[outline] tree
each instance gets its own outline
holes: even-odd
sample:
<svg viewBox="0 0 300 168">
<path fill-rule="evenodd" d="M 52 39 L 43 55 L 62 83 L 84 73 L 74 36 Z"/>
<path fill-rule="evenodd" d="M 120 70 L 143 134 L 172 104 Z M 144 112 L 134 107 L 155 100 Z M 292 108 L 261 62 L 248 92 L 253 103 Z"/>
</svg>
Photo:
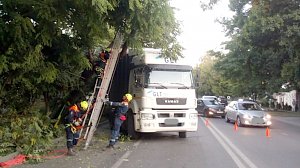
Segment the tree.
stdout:
<svg viewBox="0 0 300 168">
<path fill-rule="evenodd" d="M 228 79 L 230 79 L 239 92 L 239 96 L 247 96 L 254 95 L 254 97 L 263 96 L 267 93 L 277 92 L 283 83 L 290 82 L 294 88 L 299 88 L 299 54 L 298 49 L 299 44 L 297 40 L 299 37 L 299 14 L 299 1 L 267 1 L 232 0 L 229 7 L 237 14 L 230 20 L 223 20 L 223 24 L 227 27 L 227 34 L 233 39 L 226 44 L 229 53 L 216 64 L 217 70 Z"/>
<path fill-rule="evenodd" d="M 225 95 L 232 95 L 229 81 L 222 77 L 214 68 L 215 63 L 222 57 L 222 53 L 218 52 L 209 51 L 202 59 L 200 64 L 197 67 L 194 73 L 200 72 L 195 76 L 199 76 L 198 80 L 199 84 L 199 86 L 197 89 L 197 95 Z"/>
<path fill-rule="evenodd" d="M 173 8 L 169 4 L 168 0 L 148 0 L 144 1 L 134 0 L 127 1 L 120 1 L 116 8 L 112 11 L 108 12 L 107 18 L 109 25 L 113 26 L 115 30 L 121 31 L 125 37 L 125 39 L 123 47 L 123 51 L 126 51 L 128 47 L 140 50 L 144 47 L 153 48 L 161 48 L 164 53 L 165 53 L 165 57 L 170 57 L 175 59 L 182 56 L 181 52 L 182 48 L 178 43 L 176 39 L 180 32 L 179 25 L 176 20 L 174 14 Z"/>
</svg>

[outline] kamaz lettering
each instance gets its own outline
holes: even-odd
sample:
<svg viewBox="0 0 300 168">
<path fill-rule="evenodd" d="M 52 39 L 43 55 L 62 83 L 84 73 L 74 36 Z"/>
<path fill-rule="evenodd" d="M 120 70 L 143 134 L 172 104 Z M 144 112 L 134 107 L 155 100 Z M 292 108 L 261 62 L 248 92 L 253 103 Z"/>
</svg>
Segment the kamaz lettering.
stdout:
<svg viewBox="0 0 300 168">
<path fill-rule="evenodd" d="M 179 102 L 179 100 L 170 99 L 166 99 L 164 102 L 167 104 L 178 104 Z"/>
</svg>

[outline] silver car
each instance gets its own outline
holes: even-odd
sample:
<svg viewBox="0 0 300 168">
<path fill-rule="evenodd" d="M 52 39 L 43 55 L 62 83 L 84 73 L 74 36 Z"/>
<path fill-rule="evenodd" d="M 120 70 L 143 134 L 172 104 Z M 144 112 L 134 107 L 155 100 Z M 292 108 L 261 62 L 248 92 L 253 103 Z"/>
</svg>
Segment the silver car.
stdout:
<svg viewBox="0 0 300 168">
<path fill-rule="evenodd" d="M 225 112 L 226 112 L 225 118 L 226 122 L 232 122 L 230 121 L 236 122 L 238 126 L 244 126 L 248 125 L 257 126 L 269 126 L 272 124 L 271 119 L 271 115 L 270 115 L 263 110 L 256 102 L 252 101 L 239 100 L 237 101 L 233 101 L 228 104 L 225 108 Z"/>
</svg>

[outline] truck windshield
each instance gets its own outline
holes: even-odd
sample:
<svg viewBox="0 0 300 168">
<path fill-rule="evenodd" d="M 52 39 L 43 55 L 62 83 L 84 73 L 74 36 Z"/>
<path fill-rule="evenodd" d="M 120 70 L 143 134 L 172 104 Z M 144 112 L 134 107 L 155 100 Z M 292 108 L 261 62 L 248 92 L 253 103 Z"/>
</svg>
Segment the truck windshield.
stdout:
<svg viewBox="0 0 300 168">
<path fill-rule="evenodd" d="M 150 85 L 154 83 L 159 83 L 164 85 L 165 86 L 172 86 L 176 85 L 178 87 L 191 87 L 192 85 L 192 79 L 191 72 L 189 71 L 179 71 L 161 70 L 151 70 L 153 71 L 149 72 L 148 84 Z"/>
</svg>

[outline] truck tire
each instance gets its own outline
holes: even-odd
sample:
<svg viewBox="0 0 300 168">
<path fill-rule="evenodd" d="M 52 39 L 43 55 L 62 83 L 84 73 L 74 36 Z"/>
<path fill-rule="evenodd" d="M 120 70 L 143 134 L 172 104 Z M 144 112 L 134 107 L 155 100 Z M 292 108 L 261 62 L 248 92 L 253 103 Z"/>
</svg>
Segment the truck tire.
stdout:
<svg viewBox="0 0 300 168">
<path fill-rule="evenodd" d="M 186 132 L 179 132 L 179 137 L 182 138 L 186 138 Z"/>
<path fill-rule="evenodd" d="M 140 133 L 135 131 L 134 126 L 134 119 L 133 112 L 131 111 L 129 111 L 127 115 L 127 132 L 128 136 L 132 139 L 139 139 L 140 137 Z"/>
</svg>

